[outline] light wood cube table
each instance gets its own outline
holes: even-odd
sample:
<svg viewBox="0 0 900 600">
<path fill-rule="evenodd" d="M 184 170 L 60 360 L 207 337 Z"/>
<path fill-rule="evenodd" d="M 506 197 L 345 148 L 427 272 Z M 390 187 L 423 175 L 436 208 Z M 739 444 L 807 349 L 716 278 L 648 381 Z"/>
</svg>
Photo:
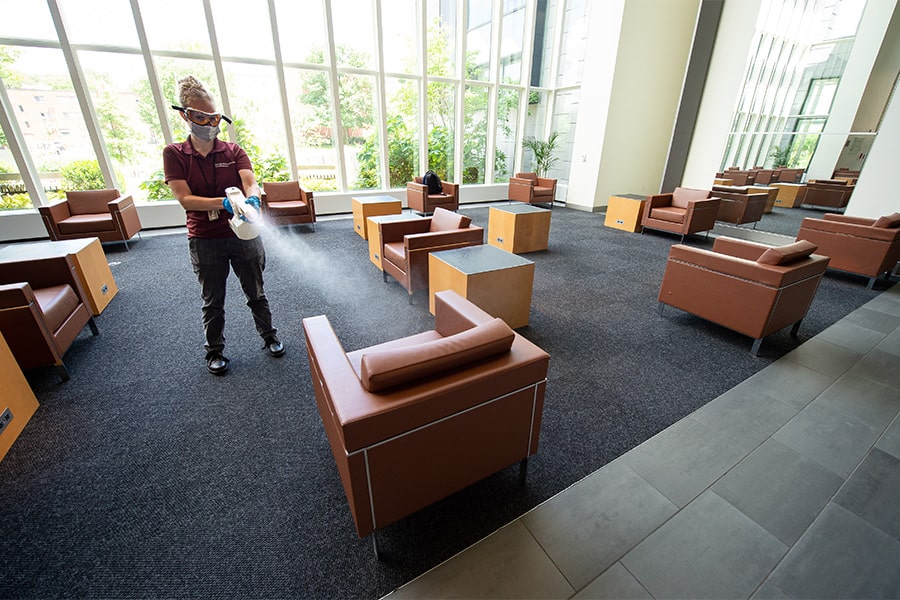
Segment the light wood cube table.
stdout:
<svg viewBox="0 0 900 600">
<path fill-rule="evenodd" d="M 3 399 L 0 405 L 0 461 L 4 458 L 14 442 L 37 409 L 39 405 L 35 396 L 11 351 L 4 337 L 0 333 L 0 387 L 3 391 Z"/>
<path fill-rule="evenodd" d="M 770 185 L 779 189 L 775 202 L 775 206 L 791 208 L 800 206 L 805 195 L 806 188 L 806 184 L 787 183 L 783 182 L 778 182 Z"/>
<path fill-rule="evenodd" d="M 779 188 L 771 186 L 752 185 L 748 186 L 748 193 L 767 193 L 768 197 L 765 206 L 764 213 L 768 214 L 772 212 L 776 202 L 779 191 Z"/>
<path fill-rule="evenodd" d="M 502 318 L 512 329 L 528 325 L 534 277 L 534 262 L 490 245 L 478 245 L 429 253 L 429 310 L 434 314 L 434 293 L 451 288 L 493 316 Z"/>
<path fill-rule="evenodd" d="M 605 218 L 604 226 L 618 229 L 634 233 L 641 230 L 642 215 L 647 198 L 647 195 L 627 194 L 619 194 L 610 196 Z"/>
<path fill-rule="evenodd" d="M 489 211 L 488 244 L 516 254 L 548 249 L 551 214 L 550 210 L 526 204 L 517 203 L 504 206 L 492 206 Z"/>
<path fill-rule="evenodd" d="M 118 289 L 99 239 L 90 238 L 54 241 L 19 243 L 7 246 L 0 250 L 0 262 L 15 262 L 72 255 L 78 277 L 87 295 L 85 300 L 94 316 L 98 316 L 106 307 L 117 293 Z"/>
<path fill-rule="evenodd" d="M 403 211 L 401 201 L 391 196 L 381 195 L 368 197 L 352 198 L 352 210 L 354 231 L 364 239 L 368 240 L 367 221 L 369 217 L 382 215 L 399 214 Z"/>
<path fill-rule="evenodd" d="M 369 255 L 370 260 L 378 269 L 383 271 L 381 251 L 382 242 L 381 233 L 378 224 L 384 222 L 400 220 L 409 220 L 422 219 L 423 217 L 414 213 L 398 214 L 374 216 L 367 219 L 367 228 Z"/>
</svg>

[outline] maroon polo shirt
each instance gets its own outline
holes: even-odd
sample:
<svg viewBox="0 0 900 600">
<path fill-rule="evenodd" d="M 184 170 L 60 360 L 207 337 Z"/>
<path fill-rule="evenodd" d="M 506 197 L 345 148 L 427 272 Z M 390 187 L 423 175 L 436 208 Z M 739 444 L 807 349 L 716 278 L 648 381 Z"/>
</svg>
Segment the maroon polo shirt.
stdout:
<svg viewBox="0 0 900 600">
<path fill-rule="evenodd" d="M 232 187 L 243 189 L 239 171 L 243 169 L 252 170 L 252 164 L 245 151 L 235 143 L 215 139 L 213 150 L 205 157 L 195 151 L 189 138 L 183 142 L 170 144 L 163 150 L 163 160 L 165 183 L 179 179 L 185 180 L 189 187 L 192 195 L 225 198 L 225 188 Z M 195 238 L 214 238 L 231 237 L 235 235 L 228 224 L 230 214 L 222 207 L 216 220 L 210 220 L 208 211 L 186 210 L 188 237 Z"/>
</svg>

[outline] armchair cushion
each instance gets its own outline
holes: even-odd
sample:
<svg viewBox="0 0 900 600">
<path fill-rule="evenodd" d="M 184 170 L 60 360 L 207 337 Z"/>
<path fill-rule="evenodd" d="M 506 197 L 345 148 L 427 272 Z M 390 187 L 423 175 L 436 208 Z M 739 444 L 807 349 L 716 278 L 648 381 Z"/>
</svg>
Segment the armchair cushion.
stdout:
<svg viewBox="0 0 900 600">
<path fill-rule="evenodd" d="M 495 318 L 490 321 L 453 335 L 408 346 L 378 350 L 362 354 L 360 370 L 362 384 L 370 392 L 379 391 L 453 369 L 498 354 L 509 351 L 515 334 L 502 319 Z"/>
<path fill-rule="evenodd" d="M 471 218 L 440 207 L 436 207 L 432 216 L 429 231 L 433 232 L 467 228 L 471 222 Z"/>
<path fill-rule="evenodd" d="M 900 213 L 896 212 L 886 216 L 882 216 L 875 220 L 873 224 L 874 227 L 893 228 L 900 227 Z"/>
<path fill-rule="evenodd" d="M 773 247 L 766 250 L 757 260 L 758 263 L 777 265 L 784 265 L 793 263 L 801 259 L 808 257 L 817 250 L 817 246 L 806 240 L 803 240 L 778 247 Z"/>
<path fill-rule="evenodd" d="M 81 302 L 72 287 L 66 284 L 62 284 L 33 290 L 34 297 L 44 316 L 44 320 L 51 332 L 55 332 L 76 309 Z"/>
</svg>

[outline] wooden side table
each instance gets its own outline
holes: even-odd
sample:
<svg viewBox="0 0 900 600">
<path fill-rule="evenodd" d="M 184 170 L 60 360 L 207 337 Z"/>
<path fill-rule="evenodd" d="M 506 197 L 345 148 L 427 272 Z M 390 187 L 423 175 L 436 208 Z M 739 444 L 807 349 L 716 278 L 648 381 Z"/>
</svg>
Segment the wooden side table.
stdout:
<svg viewBox="0 0 900 600">
<path fill-rule="evenodd" d="M 802 184 L 778 182 L 770 185 L 777 187 L 779 191 L 775 201 L 775 206 L 790 208 L 799 207 L 805 195 L 806 185 Z"/>
<path fill-rule="evenodd" d="M 551 214 L 550 210 L 526 204 L 517 204 L 502 206 L 491 206 L 489 213 L 488 236 L 488 243 L 509 252 L 518 254 L 548 249 Z"/>
<path fill-rule="evenodd" d="M 0 262 L 13 262 L 71 255 L 75 264 L 77 274 L 87 295 L 86 301 L 94 316 L 98 316 L 119 291 L 98 238 L 79 239 L 26 243 L 20 243 L 7 246 L 0 251 Z"/>
<path fill-rule="evenodd" d="M 412 213 L 410 214 L 403 214 L 381 215 L 367 218 L 367 229 L 369 256 L 370 260 L 378 269 L 383 271 L 382 263 L 381 248 L 382 244 L 381 233 L 378 224 L 383 222 L 399 220 L 408 220 L 421 219 L 425 217 Z"/>
<path fill-rule="evenodd" d="M 391 196 L 381 195 L 383 196 L 376 196 L 356 198 L 352 198 L 352 208 L 354 231 L 364 239 L 368 240 L 367 223 L 368 217 L 375 216 L 395 214 L 399 214 L 403 211 L 401 201 Z"/>
<path fill-rule="evenodd" d="M 749 193 L 767 193 L 768 197 L 765 206 L 764 213 L 771 213 L 776 202 L 779 191 L 778 187 L 768 186 L 762 186 L 752 185 L 747 188 Z"/>
<path fill-rule="evenodd" d="M 643 210 L 646 202 L 647 196 L 643 195 L 629 194 L 619 194 L 610 196 L 605 218 L 604 225 L 608 227 L 615 228 L 633 233 L 640 231 Z"/>
<path fill-rule="evenodd" d="M 528 325 L 534 277 L 534 262 L 490 245 L 478 245 L 429 253 L 429 310 L 434 314 L 434 293 L 451 288 L 493 316 L 502 318 L 512 329 Z"/>
<path fill-rule="evenodd" d="M 34 413 L 39 405 L 37 400 L 2 334 L 0 334 L 0 387 L 3 391 L 3 401 L 0 405 L 0 460 L 3 459 Z"/>
</svg>

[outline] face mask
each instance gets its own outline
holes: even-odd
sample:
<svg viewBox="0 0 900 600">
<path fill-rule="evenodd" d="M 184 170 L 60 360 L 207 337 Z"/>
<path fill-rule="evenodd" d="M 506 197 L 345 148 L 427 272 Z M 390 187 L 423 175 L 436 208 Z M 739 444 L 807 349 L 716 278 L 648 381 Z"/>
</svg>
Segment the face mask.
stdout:
<svg viewBox="0 0 900 600">
<path fill-rule="evenodd" d="M 192 122 L 190 124 L 191 132 L 194 136 L 203 141 L 211 141 L 216 138 L 220 130 L 219 126 L 202 126 Z"/>
</svg>

